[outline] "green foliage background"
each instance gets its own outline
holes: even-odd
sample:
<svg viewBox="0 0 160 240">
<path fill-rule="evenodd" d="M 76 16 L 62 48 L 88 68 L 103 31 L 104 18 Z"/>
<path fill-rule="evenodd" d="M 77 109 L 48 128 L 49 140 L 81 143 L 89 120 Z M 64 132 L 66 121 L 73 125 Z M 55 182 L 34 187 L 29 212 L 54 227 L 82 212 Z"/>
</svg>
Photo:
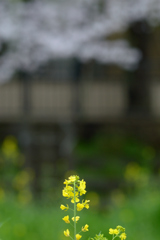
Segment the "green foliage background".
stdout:
<svg viewBox="0 0 160 240">
<path fill-rule="evenodd" d="M 0 209 L 0 222 L 3 223 L 0 230 L 0 238 L 3 240 L 36 240 L 53 239 L 62 240 L 67 238 L 62 233 L 67 227 L 63 220 L 64 213 L 60 208 L 60 204 L 66 203 L 61 194 L 63 186 L 63 180 L 71 174 L 78 174 L 82 180 L 84 178 L 87 184 L 87 191 L 86 198 L 91 200 L 90 208 L 80 213 L 79 227 L 85 224 L 89 224 L 89 231 L 83 235 L 83 239 L 88 239 L 88 237 L 93 237 L 101 231 L 107 239 L 111 239 L 108 233 L 110 227 L 114 229 L 117 225 L 121 225 L 126 228 L 127 239 L 133 240 L 138 239 L 151 240 L 149 239 L 159 240 L 160 210 L 160 193 L 159 189 L 160 177 L 157 161 L 159 154 L 158 150 L 153 146 L 147 142 L 139 140 L 133 137 L 125 135 L 109 135 L 99 134 L 94 137 L 86 141 L 83 138 L 79 140 L 74 150 L 74 156 L 76 160 L 75 169 L 68 171 L 64 167 L 62 176 L 57 187 L 53 186 L 52 197 L 48 197 L 48 193 L 42 191 L 41 196 L 38 200 L 33 198 L 30 186 L 32 179 L 30 178 L 24 182 L 24 175 L 20 175 L 26 172 L 25 163 L 22 164 L 21 155 L 17 147 L 11 148 L 12 144 L 9 141 L 10 150 L 16 149 L 18 161 L 13 158 L 5 156 L 7 165 L 10 170 L 10 182 L 4 180 L 8 173 L 4 163 L 4 146 L 2 143 L 1 154 L 1 168 Z M 11 184 L 16 182 L 19 185 Z"/>
<path fill-rule="evenodd" d="M 127 238 L 131 240 L 138 239 L 143 239 L 148 240 L 152 239 L 157 240 L 159 239 L 160 210 L 159 200 L 160 198 L 160 192 L 156 186 L 142 190 L 134 197 L 125 196 L 124 201 L 117 204 L 112 201 L 108 210 L 99 211 L 94 207 L 90 207 L 90 209 L 85 211 L 80 214 L 81 218 L 80 225 L 88 223 L 90 231 L 84 234 L 83 239 L 88 239 L 89 236 L 93 237 L 94 236 L 101 231 L 109 240 L 111 236 L 109 236 L 108 231 L 110 227 L 114 228 L 120 224 L 126 228 Z M 59 207 L 60 203 L 53 203 L 52 207 L 42 203 L 30 204 L 26 206 L 18 204 L 13 198 L 9 197 L 4 201 L 0 201 L 1 222 L 7 220 L 2 226 L 0 231 L 1 239 L 15 240 L 20 239 L 29 239 L 33 240 L 37 239 L 41 240 L 46 239 L 66 239 L 63 235 L 63 229 L 67 228 L 66 224 L 62 220 L 64 213 Z"/>
</svg>

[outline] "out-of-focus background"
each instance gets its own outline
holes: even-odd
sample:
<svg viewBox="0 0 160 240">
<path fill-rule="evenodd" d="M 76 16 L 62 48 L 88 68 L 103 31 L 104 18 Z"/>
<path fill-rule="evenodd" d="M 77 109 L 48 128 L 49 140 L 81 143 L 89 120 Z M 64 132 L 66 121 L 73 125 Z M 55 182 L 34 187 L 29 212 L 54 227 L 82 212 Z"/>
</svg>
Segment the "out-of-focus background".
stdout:
<svg viewBox="0 0 160 240">
<path fill-rule="evenodd" d="M 81 212 L 80 225 L 88 224 L 90 231 L 84 234 L 83 238 L 87 239 L 102 231 L 109 239 L 108 232 L 109 227 L 115 228 L 118 224 L 125 227 L 128 239 L 159 240 L 160 207 L 160 94 L 160 1 L 152 0 L 58 0 L 0 0 L 0 7 L 0 220 L 2 226 L 0 234 L 2 240 L 34 240 L 65 239 L 62 232 L 68 227 L 62 220 L 64 213 L 59 209 L 60 204 L 66 203 L 61 194 L 64 179 L 75 173 L 87 182 L 87 190 L 86 199 L 91 199 L 90 208 Z"/>
</svg>

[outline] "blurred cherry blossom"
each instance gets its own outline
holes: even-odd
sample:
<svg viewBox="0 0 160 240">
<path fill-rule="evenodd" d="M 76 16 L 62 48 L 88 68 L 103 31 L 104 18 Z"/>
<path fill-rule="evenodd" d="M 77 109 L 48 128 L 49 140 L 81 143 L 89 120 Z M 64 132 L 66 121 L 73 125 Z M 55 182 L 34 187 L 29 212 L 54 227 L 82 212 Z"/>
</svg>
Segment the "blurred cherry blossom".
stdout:
<svg viewBox="0 0 160 240">
<path fill-rule="evenodd" d="M 103 63 L 113 63 L 125 68 L 130 69 L 134 68 L 140 59 L 141 55 L 140 51 L 131 47 L 125 39 L 111 41 L 107 39 L 110 35 L 114 33 L 126 31 L 132 22 L 143 19 L 147 19 L 148 23 L 154 26 L 160 21 L 160 0 L 101 0 L 101 5 L 99 0 L 62 0 L 58 1 L 48 0 L 37 0 L 28 2 L 24 2 L 9 0 L 1 0 L 0 5 L 0 81 L 8 80 L 17 70 L 21 69 L 27 71 L 35 71 L 41 65 L 52 59 L 77 57 L 83 62 L 93 59 Z"/>
</svg>

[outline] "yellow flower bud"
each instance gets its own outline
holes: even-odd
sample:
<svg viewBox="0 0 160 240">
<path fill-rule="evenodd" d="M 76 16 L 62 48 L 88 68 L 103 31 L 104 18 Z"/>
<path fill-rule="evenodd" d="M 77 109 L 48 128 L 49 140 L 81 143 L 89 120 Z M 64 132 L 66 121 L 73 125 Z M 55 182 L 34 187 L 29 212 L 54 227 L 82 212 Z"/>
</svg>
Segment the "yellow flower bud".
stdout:
<svg viewBox="0 0 160 240">
<path fill-rule="evenodd" d="M 116 228 L 120 231 L 125 232 L 125 228 L 121 227 L 123 226 L 118 225 Z"/>
<path fill-rule="evenodd" d="M 69 215 L 68 215 L 63 218 L 61 219 L 63 220 L 67 223 L 70 223 L 69 219 Z"/>
<path fill-rule="evenodd" d="M 68 229 L 65 231 L 64 230 L 64 235 L 67 237 L 71 236 L 70 235 L 70 233 Z"/>
<path fill-rule="evenodd" d="M 82 236 L 80 234 L 76 234 L 76 240 L 79 240 Z"/>
<path fill-rule="evenodd" d="M 78 191 L 80 192 L 80 196 L 86 193 L 86 189 L 85 191 L 86 186 L 86 182 L 83 180 L 81 181 L 80 182 L 80 186 L 79 184 Z"/>
<path fill-rule="evenodd" d="M 89 204 L 87 204 L 91 201 L 89 200 L 85 200 L 84 204 L 83 202 L 85 208 L 88 209 L 89 209 Z"/>
<path fill-rule="evenodd" d="M 81 218 L 78 216 L 76 216 L 76 222 Z M 75 217 L 72 217 L 72 221 L 75 221 L 74 218 Z"/>
<path fill-rule="evenodd" d="M 83 227 L 82 228 L 83 233 L 84 232 L 89 231 L 88 229 L 89 225 L 87 224 Z"/>
<path fill-rule="evenodd" d="M 121 240 L 122 240 L 126 239 L 127 235 L 126 237 L 126 233 L 123 233 L 119 236 Z"/>
<path fill-rule="evenodd" d="M 64 206 L 62 203 L 60 207 L 62 210 L 68 210 L 69 208 L 68 203 L 67 206 Z"/>
</svg>

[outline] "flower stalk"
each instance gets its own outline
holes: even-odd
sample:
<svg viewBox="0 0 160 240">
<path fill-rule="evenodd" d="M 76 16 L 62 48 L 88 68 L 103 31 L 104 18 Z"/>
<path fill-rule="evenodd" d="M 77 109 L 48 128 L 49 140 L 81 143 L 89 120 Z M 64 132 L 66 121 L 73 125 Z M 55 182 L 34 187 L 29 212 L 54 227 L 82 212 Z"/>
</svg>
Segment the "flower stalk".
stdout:
<svg viewBox="0 0 160 240">
<path fill-rule="evenodd" d="M 74 182 L 74 240 L 76 240 L 76 182 Z"/>
<path fill-rule="evenodd" d="M 73 208 L 70 208 L 68 204 L 66 206 L 62 204 L 61 204 L 60 208 L 65 211 L 72 210 L 73 210 L 72 214 L 71 219 L 74 223 L 73 226 L 74 234 L 73 238 L 70 234 L 69 228 L 63 232 L 66 237 L 69 237 L 74 240 L 78 240 L 82 237 L 79 233 L 88 231 L 88 227 L 89 227 L 86 223 L 84 227 L 82 226 L 78 234 L 77 231 L 77 223 L 80 218 L 81 217 L 77 216 L 77 211 L 80 211 L 84 209 L 84 208 L 88 209 L 90 200 L 82 200 L 81 204 L 80 201 L 80 197 L 86 193 L 86 182 L 82 179 L 83 180 L 79 180 L 79 177 L 75 175 L 72 176 L 71 176 L 66 180 L 64 182 L 65 186 L 63 190 L 62 191 L 62 195 L 68 199 L 71 199 L 71 204 L 73 204 Z M 62 218 L 63 221 L 68 224 L 69 222 L 70 224 L 70 216 L 68 215 Z"/>
</svg>

